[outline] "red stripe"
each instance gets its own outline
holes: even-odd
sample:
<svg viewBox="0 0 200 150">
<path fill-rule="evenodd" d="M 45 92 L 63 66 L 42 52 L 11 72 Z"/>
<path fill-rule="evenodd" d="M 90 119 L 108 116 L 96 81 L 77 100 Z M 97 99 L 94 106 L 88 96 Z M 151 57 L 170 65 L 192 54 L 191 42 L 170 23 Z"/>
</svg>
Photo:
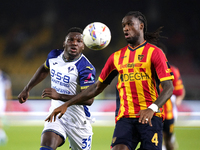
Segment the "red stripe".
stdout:
<svg viewBox="0 0 200 150">
<path fill-rule="evenodd" d="M 130 51 L 129 58 L 129 62 L 131 62 L 129 63 L 134 62 L 135 54 L 136 51 Z"/>
<path fill-rule="evenodd" d="M 150 47 L 150 45 L 146 44 L 143 50 L 142 55 L 144 55 L 143 59 L 139 62 L 146 62 L 148 51 L 148 50 Z"/>
<path fill-rule="evenodd" d="M 122 64 L 124 59 L 124 55 L 126 51 L 127 47 L 123 47 L 125 48 L 121 49 L 121 51 L 119 59 L 118 65 L 121 65 Z M 127 57 L 126 55 L 125 57 Z"/>
<path fill-rule="evenodd" d="M 152 102 L 150 91 L 149 89 L 148 82 L 146 81 L 142 81 L 143 91 L 146 102 L 146 106 L 148 107 L 149 106 L 153 103 Z"/>
</svg>

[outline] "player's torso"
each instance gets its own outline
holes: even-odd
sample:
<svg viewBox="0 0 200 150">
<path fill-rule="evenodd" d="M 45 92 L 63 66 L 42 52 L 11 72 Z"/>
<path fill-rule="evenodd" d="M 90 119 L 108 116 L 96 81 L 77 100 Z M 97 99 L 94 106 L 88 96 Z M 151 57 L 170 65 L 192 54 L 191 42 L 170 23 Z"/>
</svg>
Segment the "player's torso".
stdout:
<svg viewBox="0 0 200 150">
<path fill-rule="evenodd" d="M 67 62 L 63 60 L 63 54 L 62 52 L 59 56 L 49 59 L 49 64 L 51 79 L 51 87 L 55 89 L 58 93 L 63 94 L 71 95 L 75 95 L 81 92 L 79 77 L 79 71 L 76 65 L 78 61 L 81 61 L 82 56 L 78 59 L 75 61 L 71 62 Z M 78 126 L 80 127 L 85 125 L 85 121 L 86 122 L 91 118 L 85 114 L 89 113 L 90 115 L 89 109 L 87 106 L 79 105 L 73 105 L 69 107 L 65 113 L 62 118 L 63 122 L 77 127 Z M 50 110 L 51 111 L 56 108 L 63 104 L 65 102 L 58 100 L 52 100 Z"/>
<path fill-rule="evenodd" d="M 134 50 L 127 49 L 122 56 L 121 52 L 120 54 L 115 53 L 117 54 L 114 56 L 119 58 L 113 60 L 119 60 L 115 62 L 115 65 L 119 73 L 118 80 L 118 84 L 117 86 L 119 90 L 122 90 L 122 88 L 125 88 L 127 93 L 131 93 L 127 95 L 130 96 L 130 99 L 135 98 L 137 98 L 143 101 L 148 100 L 148 97 L 151 101 L 153 97 L 154 101 L 155 99 L 156 101 L 157 95 L 155 88 L 155 71 L 152 65 L 151 61 L 151 57 L 153 50 L 149 49 L 147 50 L 143 47 L 141 47 L 134 51 Z M 151 97 L 147 96 L 144 95 L 147 94 L 151 94 Z M 123 58 L 123 61 L 121 61 L 121 58 Z"/>
<path fill-rule="evenodd" d="M 130 117 L 137 117 L 134 115 L 140 111 L 140 110 L 145 109 L 153 102 L 157 99 L 158 95 L 156 88 L 156 81 L 155 70 L 153 66 L 151 60 L 154 47 L 146 49 L 145 46 L 141 46 L 141 47 L 134 50 L 128 47 L 127 49 L 123 51 L 119 51 L 115 53 L 114 58 L 115 61 L 114 64 L 119 73 L 118 80 L 117 88 L 118 88 L 120 100 L 120 106 L 118 118 L 119 116 L 119 118 L 125 115 L 129 116 Z M 159 117 L 162 114 L 158 114 Z"/>
<path fill-rule="evenodd" d="M 63 94 L 74 95 L 80 92 L 80 88 L 78 75 L 78 71 L 76 66 L 76 62 L 65 62 L 62 57 L 62 54 L 55 58 L 49 59 L 50 68 L 51 82 L 51 87 L 55 89 L 58 93 Z"/>
</svg>

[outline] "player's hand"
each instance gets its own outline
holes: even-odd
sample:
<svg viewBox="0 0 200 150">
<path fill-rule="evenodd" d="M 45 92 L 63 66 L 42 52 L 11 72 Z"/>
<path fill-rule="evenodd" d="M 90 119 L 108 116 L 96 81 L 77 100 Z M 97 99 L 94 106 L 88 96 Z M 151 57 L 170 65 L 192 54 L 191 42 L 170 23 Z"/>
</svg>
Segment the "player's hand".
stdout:
<svg viewBox="0 0 200 150">
<path fill-rule="evenodd" d="M 154 114 L 154 111 L 152 109 L 148 108 L 144 110 L 140 110 L 138 114 L 136 114 L 136 116 L 140 116 L 139 121 L 140 123 L 145 124 L 149 123 L 150 126 L 152 126 L 151 120 Z"/>
<path fill-rule="evenodd" d="M 65 103 L 59 107 L 55 109 L 54 110 L 45 120 L 45 121 L 52 122 L 52 119 L 55 123 L 56 119 L 56 116 L 59 114 L 58 118 L 60 119 L 66 111 L 68 107 L 66 103 Z"/>
<path fill-rule="evenodd" d="M 56 91 L 55 89 L 51 88 L 47 88 L 42 91 L 42 96 L 41 94 L 42 98 L 48 97 L 52 99 L 58 100 L 59 99 L 59 95 Z"/>
<path fill-rule="evenodd" d="M 27 101 L 27 100 L 29 96 L 29 92 L 28 92 L 25 90 L 23 90 L 18 96 L 19 103 L 21 103 L 21 104 Z"/>
</svg>

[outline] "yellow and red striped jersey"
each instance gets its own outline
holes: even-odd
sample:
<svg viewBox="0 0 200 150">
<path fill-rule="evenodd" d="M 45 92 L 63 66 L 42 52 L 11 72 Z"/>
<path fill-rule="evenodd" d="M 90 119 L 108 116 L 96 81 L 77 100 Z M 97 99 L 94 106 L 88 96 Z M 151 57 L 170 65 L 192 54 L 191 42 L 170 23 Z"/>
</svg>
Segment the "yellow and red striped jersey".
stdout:
<svg viewBox="0 0 200 150">
<path fill-rule="evenodd" d="M 178 68 L 172 65 L 171 66 L 171 71 L 173 72 L 174 76 L 173 85 L 174 87 L 173 94 L 177 96 L 182 95 L 184 87 L 183 82 L 181 78 L 180 73 Z M 163 105 L 165 119 L 169 120 L 174 118 L 173 109 L 173 105 L 170 99 Z"/>
<path fill-rule="evenodd" d="M 145 41 L 134 48 L 129 45 L 113 53 L 108 59 L 99 77 L 99 81 L 105 83 L 109 84 L 116 75 L 118 75 L 118 79 L 117 88 L 119 95 L 120 102 L 117 108 L 118 110 L 116 116 L 116 121 L 123 117 L 130 118 L 138 118 L 140 117 L 135 115 L 141 110 L 144 110 L 156 100 L 158 96 L 158 90 L 159 90 L 158 86 L 160 81 L 171 80 L 173 79 L 173 75 L 167 61 L 165 55 L 162 50 L 155 46 Z M 162 112 L 157 112 L 159 113 L 155 113 L 156 116 L 162 117 Z"/>
</svg>

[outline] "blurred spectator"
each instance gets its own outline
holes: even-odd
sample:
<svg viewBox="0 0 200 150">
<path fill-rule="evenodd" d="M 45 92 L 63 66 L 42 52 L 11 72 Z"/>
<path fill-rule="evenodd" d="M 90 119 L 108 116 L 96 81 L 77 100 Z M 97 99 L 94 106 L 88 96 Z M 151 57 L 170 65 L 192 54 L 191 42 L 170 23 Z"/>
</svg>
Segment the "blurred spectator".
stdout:
<svg viewBox="0 0 200 150">
<path fill-rule="evenodd" d="M 0 69 L 0 145 L 2 145 L 6 144 L 7 140 L 7 136 L 4 130 L 3 129 L 3 125 L 2 118 L 4 115 L 4 114 L 6 107 L 6 102 L 7 104 L 6 100 L 12 99 L 12 98 L 11 81 L 8 75 Z"/>
</svg>

